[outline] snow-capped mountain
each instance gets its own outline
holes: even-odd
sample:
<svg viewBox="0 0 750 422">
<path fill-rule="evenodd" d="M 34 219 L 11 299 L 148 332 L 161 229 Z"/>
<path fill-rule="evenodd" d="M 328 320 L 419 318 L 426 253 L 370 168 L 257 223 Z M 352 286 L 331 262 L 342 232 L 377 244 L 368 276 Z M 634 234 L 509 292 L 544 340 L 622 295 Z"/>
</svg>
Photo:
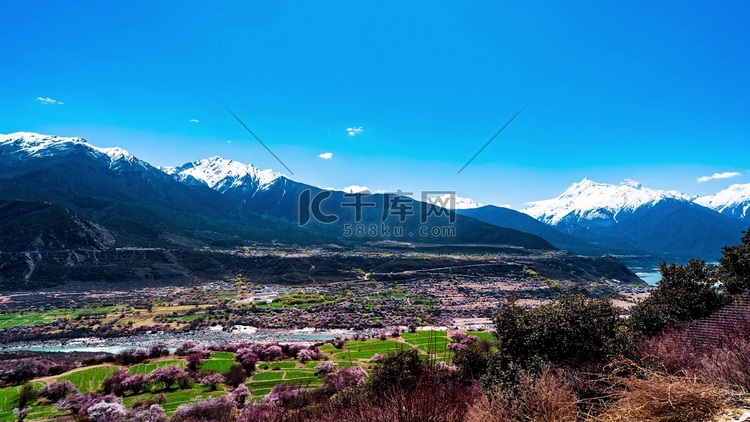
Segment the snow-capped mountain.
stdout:
<svg viewBox="0 0 750 422">
<path fill-rule="evenodd" d="M 636 182 L 628 180 L 618 185 L 598 183 L 585 179 L 572 185 L 556 198 L 529 203 L 525 213 L 564 232 L 578 237 L 612 252 L 657 255 L 664 258 L 681 260 L 698 257 L 709 260 L 720 256 L 721 247 L 738 243 L 745 226 L 741 221 L 718 213 L 695 202 L 697 197 L 674 191 L 665 191 L 646 188 Z"/>
<path fill-rule="evenodd" d="M 531 202 L 523 212 L 541 221 L 551 225 L 557 225 L 564 222 L 579 222 L 597 220 L 601 222 L 617 223 L 619 215 L 631 213 L 644 206 L 653 206 L 662 201 L 671 200 L 683 202 L 691 202 L 696 198 L 676 191 L 665 191 L 646 188 L 639 183 L 629 179 L 618 185 L 599 183 L 585 178 L 580 182 L 574 183 L 559 196 L 553 199 Z"/>
<path fill-rule="evenodd" d="M 746 220 L 750 219 L 750 183 L 746 184 L 734 184 L 716 194 L 700 197 L 695 200 L 696 203 L 716 211 L 722 214 L 735 218 Z"/>
<path fill-rule="evenodd" d="M 471 198 L 461 197 L 454 194 L 445 194 L 427 199 L 427 202 L 433 204 L 442 206 L 446 208 L 461 210 L 464 209 L 475 209 L 483 206 L 482 204 L 478 203 Z"/>
<path fill-rule="evenodd" d="M 0 152 L 12 159 L 37 158 L 66 155 L 81 151 L 85 151 L 93 157 L 107 161 L 111 166 L 115 166 L 122 161 L 143 166 L 147 163 L 139 160 L 127 151 L 119 147 L 105 148 L 96 147 L 80 137 L 63 137 L 27 132 L 17 132 L 5 135 L 0 134 Z"/>
<path fill-rule="evenodd" d="M 245 164 L 215 156 L 210 158 L 203 159 L 188 163 L 179 167 L 161 167 L 164 172 L 174 177 L 179 181 L 187 184 L 194 183 L 202 183 L 210 188 L 222 193 L 230 189 L 246 186 L 255 189 L 268 189 L 272 183 L 284 175 L 268 170 L 261 170 L 250 164 Z"/>
</svg>

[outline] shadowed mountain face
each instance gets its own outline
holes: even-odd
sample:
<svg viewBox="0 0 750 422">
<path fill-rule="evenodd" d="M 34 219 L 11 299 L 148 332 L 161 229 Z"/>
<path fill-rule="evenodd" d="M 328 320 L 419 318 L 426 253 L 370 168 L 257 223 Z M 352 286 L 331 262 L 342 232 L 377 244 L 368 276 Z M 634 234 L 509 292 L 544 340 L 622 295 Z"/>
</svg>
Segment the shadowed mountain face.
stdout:
<svg viewBox="0 0 750 422">
<path fill-rule="evenodd" d="M 477 208 L 469 209 L 461 209 L 457 210 L 458 213 L 486 223 L 530 233 L 534 234 L 543 238 L 559 249 L 563 249 L 582 254 L 602 254 L 606 252 L 604 248 L 596 247 L 581 239 L 571 235 L 563 233 L 552 227 L 539 221 L 528 215 L 511 209 L 489 205 Z"/>
<path fill-rule="evenodd" d="M 82 218 L 62 206 L 44 203 L 16 202 L 0 202 L 0 252 L 24 252 L 55 251 L 73 249 L 100 251 L 111 249 L 115 242 L 114 236 L 108 230 L 97 224 Z"/>
</svg>

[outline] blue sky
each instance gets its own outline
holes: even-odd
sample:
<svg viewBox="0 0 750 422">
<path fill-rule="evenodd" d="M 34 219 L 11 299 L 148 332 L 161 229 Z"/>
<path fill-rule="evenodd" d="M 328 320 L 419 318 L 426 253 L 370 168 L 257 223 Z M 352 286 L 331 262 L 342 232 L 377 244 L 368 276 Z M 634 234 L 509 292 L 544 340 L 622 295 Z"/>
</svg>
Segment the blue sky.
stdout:
<svg viewBox="0 0 750 422">
<path fill-rule="evenodd" d="M 521 206 L 524 202 L 553 196 L 583 177 L 615 183 L 629 177 L 651 187 L 703 194 L 717 191 L 732 183 L 750 183 L 750 38 L 748 2 L 467 2 L 235 2 L 218 5 L 199 2 L 23 2 L 2 5 L 5 27 L 0 33 L 0 132 L 29 131 L 82 137 L 99 146 L 121 146 L 155 165 L 172 165 L 216 155 L 286 172 L 224 109 L 229 106 L 294 171 L 294 179 L 320 186 L 339 187 L 355 184 L 386 190 L 454 190 L 479 202 Z M 458 170 L 525 103 L 527 109 L 459 175 Z M 697 183 L 695 178 L 720 172 L 740 172 L 739 177 Z M 359 127 L 363 132 L 350 137 L 346 129 Z M 328 161 L 317 156 L 328 151 L 334 155 Z"/>
</svg>

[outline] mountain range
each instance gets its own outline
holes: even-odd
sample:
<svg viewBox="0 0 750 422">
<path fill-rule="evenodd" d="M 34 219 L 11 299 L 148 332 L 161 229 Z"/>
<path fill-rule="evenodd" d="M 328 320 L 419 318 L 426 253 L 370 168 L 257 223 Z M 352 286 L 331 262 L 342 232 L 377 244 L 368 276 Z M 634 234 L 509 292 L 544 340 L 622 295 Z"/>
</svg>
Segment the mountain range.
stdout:
<svg viewBox="0 0 750 422">
<path fill-rule="evenodd" d="M 714 195 L 701 197 L 670 191 L 650 189 L 632 180 L 627 180 L 618 185 L 594 182 L 588 178 L 573 184 L 555 198 L 529 203 L 527 208 L 520 212 L 494 207 L 484 207 L 460 210 L 458 212 L 492 224 L 510 226 L 542 236 L 558 247 L 582 253 L 601 252 L 616 254 L 650 255 L 656 260 L 684 261 L 691 258 L 713 260 L 719 257 L 722 247 L 736 244 L 750 223 L 747 211 L 750 206 L 750 184 L 734 185 Z M 521 213 L 533 218 L 539 225 L 521 217 Z M 557 233 L 548 233 L 552 227 Z"/>
<path fill-rule="evenodd" d="M 245 246 L 256 242 L 296 244 L 370 245 L 388 241 L 394 244 L 474 247 L 478 246 L 517 251 L 562 249 L 585 255 L 621 254 L 649 255 L 657 259 L 682 260 L 697 256 L 709 260 L 718 258 L 721 247 L 736 243 L 750 220 L 750 185 L 735 185 L 712 196 L 696 197 L 675 192 L 649 189 L 629 180 L 619 185 L 597 183 L 587 179 L 572 185 L 556 198 L 532 203 L 523 211 L 477 203 L 467 198 L 454 197 L 452 210 L 404 196 L 365 193 L 354 195 L 338 190 L 324 189 L 295 181 L 282 174 L 219 157 L 206 158 L 175 167 L 155 167 L 120 148 L 99 148 L 82 139 L 21 132 L 0 136 L 0 213 L 3 217 L 0 253 L 24 254 L 12 266 L 34 269 L 34 254 L 55 250 L 109 251 L 126 248 L 209 248 Z M 393 227 L 401 227 L 401 235 L 391 231 Z M 321 221 L 321 217 L 333 217 L 335 221 Z M 68 255 L 60 263 L 77 259 Z M 451 198 L 439 198 L 440 204 Z"/>
<path fill-rule="evenodd" d="M 280 174 L 217 157 L 200 160 L 174 168 L 157 168 L 119 148 L 98 148 L 79 138 L 68 138 L 30 133 L 15 133 L 0 136 L 0 199 L 49 203 L 62 206 L 84 219 L 106 228 L 114 235 L 116 247 L 167 247 L 184 244 L 214 246 L 241 245 L 248 241 L 303 243 L 361 243 L 390 240 L 432 244 L 486 244 L 537 249 L 554 249 L 547 241 L 533 234 L 495 226 L 448 212 L 420 221 L 422 213 L 437 207 L 406 197 L 396 198 L 380 194 L 351 195 L 340 191 L 330 191 L 294 181 Z M 320 214 L 337 216 L 336 224 L 331 224 L 312 218 L 300 225 L 300 198 L 306 195 L 312 200 L 320 197 Z M 396 223 L 404 230 L 401 238 L 390 232 L 383 232 L 346 235 L 341 226 L 362 224 L 367 227 L 382 223 L 390 227 Z M 387 212 L 386 207 L 394 200 L 407 212 L 400 216 Z M 444 227 L 450 223 L 455 232 L 436 236 L 432 228 Z M 363 203 L 360 215 L 350 205 L 357 201 Z M 419 233 L 424 227 L 431 233 L 428 237 Z"/>
</svg>

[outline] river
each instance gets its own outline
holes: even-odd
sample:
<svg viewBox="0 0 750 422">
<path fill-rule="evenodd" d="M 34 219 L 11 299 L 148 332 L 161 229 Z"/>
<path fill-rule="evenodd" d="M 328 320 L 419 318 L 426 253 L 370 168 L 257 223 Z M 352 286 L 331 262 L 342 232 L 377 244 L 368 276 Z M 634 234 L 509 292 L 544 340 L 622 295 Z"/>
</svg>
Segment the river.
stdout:
<svg viewBox="0 0 750 422">
<path fill-rule="evenodd" d="M 44 352 L 94 352 L 117 353 L 126 349 L 142 348 L 146 349 L 158 344 L 163 344 L 173 351 L 187 341 L 206 346 L 214 344 L 241 343 L 309 343 L 322 342 L 339 337 L 345 337 L 349 338 L 357 334 L 364 334 L 373 335 L 375 331 L 364 331 L 336 329 L 316 329 L 312 328 L 288 330 L 281 330 L 259 329 L 252 327 L 235 327 L 233 331 L 203 330 L 188 332 L 161 332 L 114 338 L 99 338 L 93 337 L 59 340 L 48 340 L 44 341 L 11 343 L 0 346 L 0 351 L 18 350 Z"/>
</svg>

